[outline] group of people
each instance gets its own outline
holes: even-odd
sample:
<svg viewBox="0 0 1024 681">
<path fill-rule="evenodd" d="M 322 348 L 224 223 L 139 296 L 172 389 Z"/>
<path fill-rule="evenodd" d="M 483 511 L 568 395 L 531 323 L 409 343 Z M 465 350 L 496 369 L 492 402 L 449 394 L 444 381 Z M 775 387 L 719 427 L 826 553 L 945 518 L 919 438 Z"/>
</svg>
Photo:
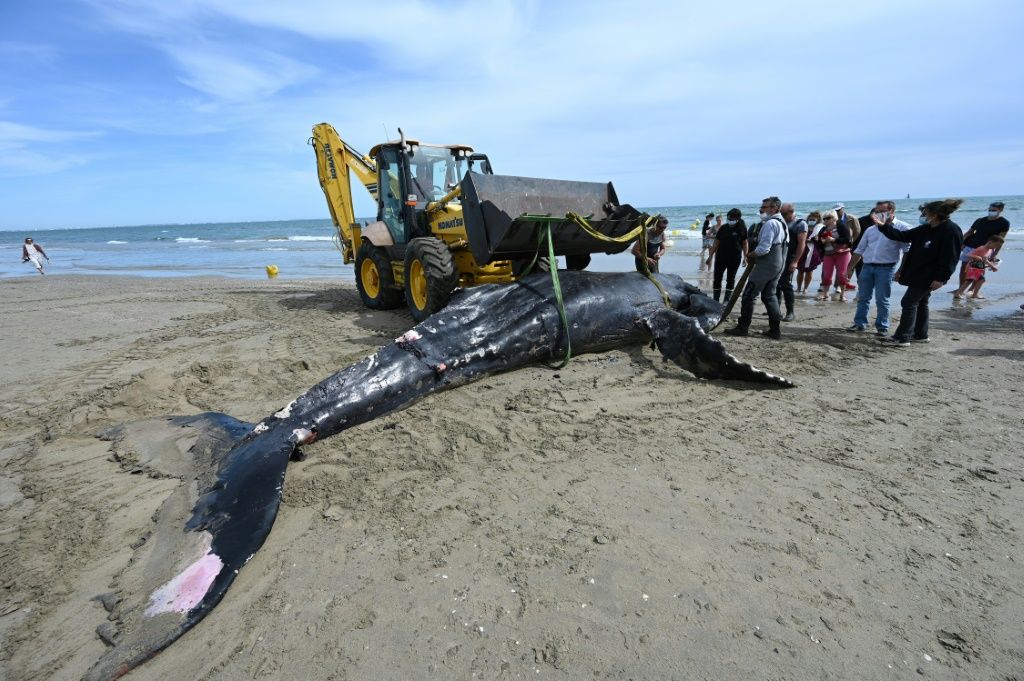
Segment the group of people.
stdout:
<svg viewBox="0 0 1024 681">
<path fill-rule="evenodd" d="M 702 267 L 713 268 L 713 296 L 720 301 L 724 274 L 726 299 L 730 298 L 740 263 L 749 263 L 750 270 L 741 299 L 740 314 L 736 326 L 725 331 L 728 335 L 748 335 L 757 297 L 764 302 L 770 327 L 762 333 L 774 339 L 781 339 L 781 322 L 795 319 L 794 294 L 809 291 L 815 268 L 823 266 L 816 300 L 827 301 L 834 286 L 834 300 L 845 301 L 848 290 L 857 290 L 857 304 L 850 332 L 865 332 L 872 299 L 876 303 L 875 332 L 885 344 L 901 347 L 928 340 L 928 302 L 932 292 L 946 284 L 960 264 L 959 285 L 953 297 L 984 298 L 981 292 L 986 272 L 998 270 L 998 254 L 1011 225 L 1002 215 L 1004 203 L 992 202 L 985 217 L 977 219 L 966 234 L 949 218 L 963 202 L 959 198 L 922 203 L 918 226 L 912 226 L 896 218 L 895 201 L 879 200 L 869 214 L 860 218 L 849 215 L 841 202 L 824 212 L 813 211 L 804 219 L 797 217 L 795 206 L 774 196 L 763 200 L 757 222 L 748 230 L 738 209 L 729 210 L 727 223 L 712 229 L 706 257 L 702 251 Z M 893 280 L 908 288 L 901 301 L 902 313 L 898 327 L 889 337 L 890 301 Z M 856 274 L 857 285 L 850 283 Z"/>
</svg>

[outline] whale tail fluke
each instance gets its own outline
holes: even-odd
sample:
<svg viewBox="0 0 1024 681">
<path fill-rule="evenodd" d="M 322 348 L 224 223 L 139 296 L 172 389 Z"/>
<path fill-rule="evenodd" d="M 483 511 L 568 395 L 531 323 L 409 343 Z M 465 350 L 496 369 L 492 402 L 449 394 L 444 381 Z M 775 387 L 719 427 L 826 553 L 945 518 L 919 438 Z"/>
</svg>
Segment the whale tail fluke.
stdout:
<svg viewBox="0 0 1024 681">
<path fill-rule="evenodd" d="M 642 321 L 652 335 L 655 344 L 665 358 L 701 378 L 746 381 L 782 388 L 794 387 L 794 383 L 789 380 L 757 368 L 740 360 L 728 352 L 723 344 L 705 333 L 697 319 L 667 308 L 660 308 Z"/>
<path fill-rule="evenodd" d="M 113 592 L 100 598 L 111 619 L 96 631 L 110 648 L 83 677 L 88 681 L 117 679 L 179 638 L 215 606 L 232 583 L 239 567 L 257 550 L 270 531 L 277 510 L 285 466 L 294 447 L 284 434 L 271 431 L 254 438 L 251 425 L 222 414 L 207 413 L 189 417 L 156 418 L 124 424 L 99 435 L 110 442 L 112 455 L 125 468 L 151 477 L 180 480 L 155 513 L 153 530 L 139 538 L 127 566 L 114 578 Z"/>
</svg>

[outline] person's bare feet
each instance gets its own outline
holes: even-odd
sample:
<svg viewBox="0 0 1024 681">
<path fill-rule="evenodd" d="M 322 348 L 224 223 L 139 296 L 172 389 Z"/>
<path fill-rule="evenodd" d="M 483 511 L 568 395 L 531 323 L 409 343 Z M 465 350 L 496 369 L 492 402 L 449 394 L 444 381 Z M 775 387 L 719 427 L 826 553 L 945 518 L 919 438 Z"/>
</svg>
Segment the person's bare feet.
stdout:
<svg viewBox="0 0 1024 681">
<path fill-rule="evenodd" d="M 969 296 L 969 297 L 973 299 L 985 299 L 985 296 L 980 294 L 973 294 Z"/>
<path fill-rule="evenodd" d="M 963 297 L 963 293 L 960 291 L 954 291 L 952 295 L 954 299 L 960 299 Z"/>
</svg>

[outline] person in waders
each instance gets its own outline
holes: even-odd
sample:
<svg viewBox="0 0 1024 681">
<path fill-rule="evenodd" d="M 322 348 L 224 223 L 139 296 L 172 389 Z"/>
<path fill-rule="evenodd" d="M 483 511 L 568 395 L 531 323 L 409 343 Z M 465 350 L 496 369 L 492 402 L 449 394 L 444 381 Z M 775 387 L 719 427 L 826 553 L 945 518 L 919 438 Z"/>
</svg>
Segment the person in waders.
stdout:
<svg viewBox="0 0 1024 681">
<path fill-rule="evenodd" d="M 763 200 L 759 214 L 761 221 L 756 235 L 751 235 L 751 243 L 757 244 L 749 256 L 752 269 L 742 294 L 740 316 L 735 327 L 726 330 L 725 334 L 733 336 L 746 336 L 751 322 L 756 298 L 760 297 L 768 313 L 770 328 L 762 333 L 772 339 L 780 339 L 782 314 L 776 293 L 778 282 L 786 263 L 786 246 L 788 242 L 788 228 L 781 214 L 781 201 L 776 195 Z"/>
</svg>

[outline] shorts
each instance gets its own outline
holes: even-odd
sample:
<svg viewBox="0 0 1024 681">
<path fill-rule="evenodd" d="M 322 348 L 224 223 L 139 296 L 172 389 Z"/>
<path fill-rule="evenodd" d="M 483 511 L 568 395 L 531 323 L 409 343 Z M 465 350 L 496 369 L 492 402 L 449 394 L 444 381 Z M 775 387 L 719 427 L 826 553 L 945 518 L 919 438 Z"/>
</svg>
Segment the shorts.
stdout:
<svg viewBox="0 0 1024 681">
<path fill-rule="evenodd" d="M 969 246 L 963 246 L 959 259 L 960 262 L 966 264 L 969 260 L 970 253 L 976 248 Z"/>
<path fill-rule="evenodd" d="M 985 269 L 983 268 L 968 267 L 966 270 L 966 279 L 970 281 L 985 281 Z"/>
<path fill-rule="evenodd" d="M 703 238 L 703 248 L 707 249 L 711 248 L 714 242 L 714 238 L 705 238 L 707 237 Z"/>
</svg>

